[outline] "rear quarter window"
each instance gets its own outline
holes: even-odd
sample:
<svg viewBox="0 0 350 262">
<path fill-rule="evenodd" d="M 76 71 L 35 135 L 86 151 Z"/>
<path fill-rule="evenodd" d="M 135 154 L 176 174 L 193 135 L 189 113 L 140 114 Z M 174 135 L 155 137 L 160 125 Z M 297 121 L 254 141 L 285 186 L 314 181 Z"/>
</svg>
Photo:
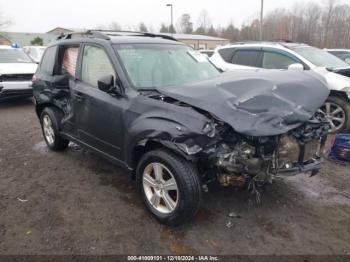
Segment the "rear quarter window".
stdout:
<svg viewBox="0 0 350 262">
<path fill-rule="evenodd" d="M 53 46 L 47 48 L 44 54 L 40 64 L 40 71 L 50 75 L 54 74 L 53 73 L 55 62 L 56 54 L 57 50 L 57 46 Z"/>
<path fill-rule="evenodd" d="M 225 62 L 230 63 L 231 63 L 233 53 L 235 49 L 236 48 L 223 48 L 225 49 L 220 49 L 218 52 Z"/>
</svg>

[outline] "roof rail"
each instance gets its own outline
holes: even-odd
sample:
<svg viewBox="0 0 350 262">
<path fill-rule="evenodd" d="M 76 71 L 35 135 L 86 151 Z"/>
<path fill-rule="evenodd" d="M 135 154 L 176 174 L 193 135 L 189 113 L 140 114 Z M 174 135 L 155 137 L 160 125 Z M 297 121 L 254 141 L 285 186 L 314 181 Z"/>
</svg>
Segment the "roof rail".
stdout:
<svg viewBox="0 0 350 262">
<path fill-rule="evenodd" d="M 96 31 L 88 30 L 87 31 L 79 32 L 73 32 L 63 33 L 56 38 L 56 40 L 62 40 L 71 39 L 74 37 L 72 36 L 83 37 L 93 37 L 102 39 L 106 40 L 110 40 L 110 38 L 106 35 L 102 33 Z"/>
<path fill-rule="evenodd" d="M 73 32 L 63 33 L 56 38 L 56 40 L 60 40 L 71 39 L 75 36 L 80 37 L 93 37 L 102 39 L 106 40 L 110 40 L 110 36 L 138 36 L 151 37 L 156 38 L 156 37 L 174 41 L 178 41 L 178 40 L 170 36 L 161 34 L 155 34 L 146 32 L 130 31 L 125 31 L 103 30 L 86 30 L 88 31 L 80 32 Z"/>
<path fill-rule="evenodd" d="M 276 39 L 272 41 L 276 42 L 291 43 L 297 43 L 295 41 L 288 39 Z"/>
<path fill-rule="evenodd" d="M 233 42 L 232 44 L 238 45 L 251 44 L 267 43 L 270 44 L 276 44 L 279 42 L 269 41 L 257 41 L 253 40 L 251 41 L 247 41 Z"/>
<path fill-rule="evenodd" d="M 122 36 L 129 35 L 136 36 L 155 37 L 171 40 L 175 41 L 179 41 L 173 37 L 167 35 L 159 34 L 144 32 L 136 31 L 118 30 L 117 31 L 113 30 L 90 30 L 93 32 L 99 32 L 103 33 L 107 35 L 114 36 Z"/>
</svg>

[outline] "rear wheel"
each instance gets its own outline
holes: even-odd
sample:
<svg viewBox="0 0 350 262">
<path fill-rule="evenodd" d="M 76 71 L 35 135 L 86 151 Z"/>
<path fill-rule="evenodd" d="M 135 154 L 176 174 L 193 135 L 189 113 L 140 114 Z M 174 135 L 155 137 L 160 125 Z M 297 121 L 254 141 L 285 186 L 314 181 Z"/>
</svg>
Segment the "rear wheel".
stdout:
<svg viewBox="0 0 350 262">
<path fill-rule="evenodd" d="M 331 132 L 334 133 L 346 131 L 349 131 L 350 127 L 350 106 L 348 102 L 343 99 L 339 97 L 334 96 L 330 96 L 326 101 L 324 105 L 322 106 L 320 110 L 321 110 L 328 120 L 331 126 Z"/>
<path fill-rule="evenodd" d="M 60 125 L 63 115 L 58 109 L 51 107 L 47 107 L 42 111 L 40 121 L 41 119 L 41 125 L 44 138 L 49 148 L 54 151 L 60 151 L 65 149 L 68 147 L 69 141 L 63 138 L 62 137 L 59 132 L 60 130 Z"/>
<path fill-rule="evenodd" d="M 146 153 L 140 160 L 136 171 L 138 185 L 147 209 L 151 212 L 154 217 L 164 224 L 175 226 L 180 224 L 192 218 L 197 212 L 200 205 L 201 193 L 201 188 L 199 178 L 196 170 L 192 163 L 184 159 L 169 151 L 163 150 L 155 150 Z"/>
</svg>

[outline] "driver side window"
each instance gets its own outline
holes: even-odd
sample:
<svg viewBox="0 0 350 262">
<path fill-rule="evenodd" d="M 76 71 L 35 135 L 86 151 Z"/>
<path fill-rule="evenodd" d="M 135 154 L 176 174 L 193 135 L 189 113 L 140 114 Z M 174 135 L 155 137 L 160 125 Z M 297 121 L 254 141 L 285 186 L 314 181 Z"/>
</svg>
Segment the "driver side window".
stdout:
<svg viewBox="0 0 350 262">
<path fill-rule="evenodd" d="M 109 75 L 113 75 L 115 80 L 116 75 L 110 60 L 103 48 L 92 46 L 86 45 L 83 52 L 82 64 L 81 77 L 82 81 L 94 87 L 97 87 L 97 81 L 102 77 Z"/>
<path fill-rule="evenodd" d="M 285 55 L 274 52 L 265 51 L 263 56 L 263 60 L 262 67 L 266 69 L 288 69 L 288 67 L 292 64 L 301 63 Z"/>
</svg>

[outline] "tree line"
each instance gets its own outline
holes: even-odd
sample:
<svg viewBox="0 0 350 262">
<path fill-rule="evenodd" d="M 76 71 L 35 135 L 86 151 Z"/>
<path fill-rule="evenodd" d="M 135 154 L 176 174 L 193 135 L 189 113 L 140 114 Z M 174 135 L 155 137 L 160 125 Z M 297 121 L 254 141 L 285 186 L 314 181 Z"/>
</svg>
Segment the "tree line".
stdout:
<svg viewBox="0 0 350 262">
<path fill-rule="evenodd" d="M 267 41 L 286 40 L 305 43 L 323 48 L 350 48 L 350 5 L 341 3 L 337 0 L 326 0 L 322 1 L 317 1 L 299 2 L 290 8 L 278 8 L 264 14 L 263 25 L 263 40 Z M 189 13 L 182 14 L 174 23 L 173 27 L 163 23 L 160 26 L 159 33 L 171 33 L 200 34 L 228 39 L 232 42 L 243 41 L 254 41 L 259 40 L 259 36 L 260 20 L 257 14 L 247 21 L 238 27 L 232 22 L 225 26 L 218 26 L 213 23 L 207 10 L 202 10 L 199 15 L 195 24 L 192 19 Z M 130 29 L 146 32 L 155 32 L 153 26 L 148 27 L 142 22 L 137 26 Z M 116 23 L 112 23 L 106 28 L 117 30 L 122 29 L 120 25 Z"/>
<path fill-rule="evenodd" d="M 350 48 L 350 4 L 340 4 L 337 0 L 328 0 L 316 2 L 301 2 L 297 3 L 289 9 L 279 8 L 265 13 L 263 21 L 263 40 L 267 41 L 286 40 L 305 43 L 323 48 Z M 200 14 L 197 22 L 198 26 L 194 28 L 193 23 L 189 14 L 183 14 L 179 19 L 176 25 L 176 30 L 181 33 L 198 34 L 212 36 L 216 36 L 228 39 L 232 42 L 243 41 L 255 41 L 259 39 L 260 20 L 257 15 L 248 21 L 242 24 L 241 27 L 236 27 L 231 21 L 226 27 L 218 26 L 214 26 L 207 11 L 203 10 Z M 159 32 L 170 32 L 172 29 L 162 24 Z"/>
<path fill-rule="evenodd" d="M 350 48 L 350 5 L 338 2 L 341 0 L 324 0 L 315 2 L 317 1 L 300 2 L 288 9 L 284 8 L 279 8 L 268 12 L 264 14 L 263 25 L 263 40 L 269 41 L 278 40 L 287 40 L 305 43 L 323 48 Z M 144 32 L 177 33 L 194 34 L 198 34 L 224 38 L 230 40 L 230 42 L 259 40 L 259 34 L 260 22 L 258 13 L 238 27 L 232 22 L 225 26 L 216 25 L 213 23 L 207 10 L 202 10 L 199 14 L 195 24 L 188 13 L 183 14 L 175 21 L 173 27 L 165 23 L 161 24 L 159 30 L 155 30 L 152 24 L 147 26 L 143 21 L 135 26 L 122 27 L 119 23 L 113 22 L 107 25 L 99 26 L 98 29 L 122 30 L 136 30 Z M 0 12 L 0 29 L 7 25 L 10 21 L 3 19 Z"/>
</svg>

